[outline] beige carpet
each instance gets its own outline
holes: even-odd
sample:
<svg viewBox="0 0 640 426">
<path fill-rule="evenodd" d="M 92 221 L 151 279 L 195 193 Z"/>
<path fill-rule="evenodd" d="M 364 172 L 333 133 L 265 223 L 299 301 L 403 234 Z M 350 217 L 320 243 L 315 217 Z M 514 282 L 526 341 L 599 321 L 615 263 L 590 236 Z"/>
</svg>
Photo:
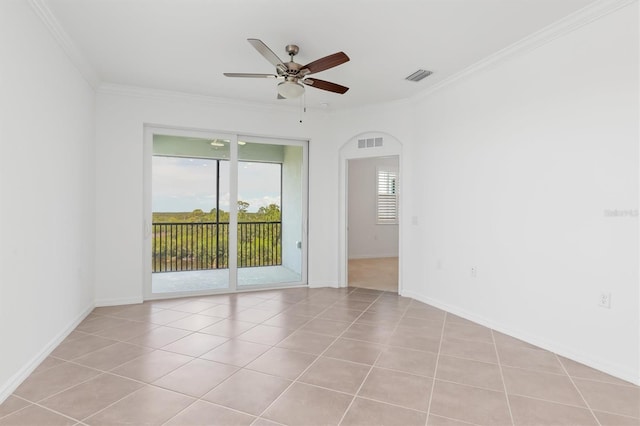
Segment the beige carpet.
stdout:
<svg viewBox="0 0 640 426">
<path fill-rule="evenodd" d="M 394 292 L 398 291 L 398 257 L 389 257 L 387 258 L 350 259 L 348 266 L 348 286 L 366 288 Z"/>
</svg>

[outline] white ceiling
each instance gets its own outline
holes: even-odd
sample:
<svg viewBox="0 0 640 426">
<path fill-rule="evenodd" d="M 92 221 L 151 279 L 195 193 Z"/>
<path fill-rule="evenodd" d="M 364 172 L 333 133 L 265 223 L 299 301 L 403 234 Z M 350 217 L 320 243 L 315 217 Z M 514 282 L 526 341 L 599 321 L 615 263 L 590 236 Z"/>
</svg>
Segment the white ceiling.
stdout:
<svg viewBox="0 0 640 426">
<path fill-rule="evenodd" d="M 344 51 L 352 61 L 314 76 L 350 87 L 344 96 L 307 87 L 306 102 L 311 108 L 327 102 L 331 109 L 354 107 L 408 97 L 443 80 L 500 50 L 588 5 L 595 0 L 215 0 L 40 0 L 49 9 L 85 59 L 94 69 L 103 82 L 249 101 L 299 105 L 297 100 L 275 101 L 277 80 L 225 78 L 223 72 L 273 73 L 274 69 L 245 39 L 258 37 L 283 59 L 288 59 L 283 47 L 292 43 L 301 46 L 296 62 L 304 64 L 337 51 Z M 432 70 L 434 74 L 420 83 L 408 82 L 403 78 L 420 68 Z M 546 68 L 554 64 L 539 64 Z"/>
</svg>

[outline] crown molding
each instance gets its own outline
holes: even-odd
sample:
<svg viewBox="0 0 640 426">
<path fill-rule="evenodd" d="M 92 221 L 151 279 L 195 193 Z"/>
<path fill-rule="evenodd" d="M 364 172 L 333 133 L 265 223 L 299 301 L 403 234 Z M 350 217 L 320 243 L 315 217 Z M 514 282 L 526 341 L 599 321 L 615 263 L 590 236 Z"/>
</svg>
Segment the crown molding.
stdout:
<svg viewBox="0 0 640 426">
<path fill-rule="evenodd" d="M 102 82 L 97 72 L 80 52 L 48 7 L 45 0 L 28 0 L 30 5 L 58 44 L 90 85 L 100 93 L 160 100 L 178 100 L 211 104 L 268 110 L 298 110 L 299 106 L 283 105 L 245 101 L 179 92 L 107 83 Z M 552 24 L 489 56 L 408 98 L 370 106 L 378 109 L 381 105 L 394 104 L 398 106 L 424 99 L 433 93 L 490 67 L 537 48 L 628 5 L 639 2 L 637 0 L 598 0 L 590 5 Z M 361 109 L 363 107 L 342 108 L 340 111 Z"/>
<path fill-rule="evenodd" d="M 94 89 L 98 87 L 101 81 L 100 77 L 93 67 L 82 54 L 71 39 L 47 5 L 45 0 L 29 0 L 29 4 L 48 30 L 54 39 L 68 57 L 72 63 L 79 71 L 84 78 Z"/>
<path fill-rule="evenodd" d="M 284 104 L 280 105 L 273 103 L 255 102 L 226 98 L 195 94 L 183 92 L 126 85 L 111 83 L 101 83 L 96 90 L 100 94 L 138 98 L 145 99 L 176 102 L 179 101 L 191 103 L 197 103 L 214 106 L 234 107 L 259 110 L 263 111 L 267 110 L 272 111 L 276 110 L 285 112 L 301 110 L 299 105 Z M 325 111 L 307 106 L 306 109 L 321 112 Z"/>
<path fill-rule="evenodd" d="M 638 2 L 638 0 L 599 0 L 518 41 L 495 53 L 490 55 L 430 87 L 409 98 L 412 101 L 420 101 L 437 91 L 454 84 L 475 74 L 480 71 L 536 49 L 556 39 L 572 32 L 617 10 Z"/>
</svg>

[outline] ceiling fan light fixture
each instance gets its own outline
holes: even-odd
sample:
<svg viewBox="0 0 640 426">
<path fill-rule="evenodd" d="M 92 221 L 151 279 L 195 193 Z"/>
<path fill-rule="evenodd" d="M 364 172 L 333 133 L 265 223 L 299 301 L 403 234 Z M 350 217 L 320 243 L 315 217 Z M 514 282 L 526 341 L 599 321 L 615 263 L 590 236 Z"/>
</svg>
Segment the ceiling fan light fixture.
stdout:
<svg viewBox="0 0 640 426">
<path fill-rule="evenodd" d="M 283 97 L 289 99 L 300 97 L 304 92 L 304 87 L 300 84 L 296 82 L 292 81 L 285 81 L 278 84 L 278 94 Z"/>
</svg>

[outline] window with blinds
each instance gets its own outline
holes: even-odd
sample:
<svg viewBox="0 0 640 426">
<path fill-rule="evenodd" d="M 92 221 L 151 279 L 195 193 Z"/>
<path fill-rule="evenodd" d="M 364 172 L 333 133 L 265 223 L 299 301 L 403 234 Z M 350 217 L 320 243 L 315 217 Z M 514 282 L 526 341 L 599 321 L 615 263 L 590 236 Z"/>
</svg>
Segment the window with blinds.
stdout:
<svg viewBox="0 0 640 426">
<path fill-rule="evenodd" d="M 378 224 L 398 224 L 398 204 L 397 183 L 398 179 L 396 170 L 385 168 L 377 168 L 376 173 L 376 184 L 377 188 L 376 205 L 376 220 Z"/>
</svg>

